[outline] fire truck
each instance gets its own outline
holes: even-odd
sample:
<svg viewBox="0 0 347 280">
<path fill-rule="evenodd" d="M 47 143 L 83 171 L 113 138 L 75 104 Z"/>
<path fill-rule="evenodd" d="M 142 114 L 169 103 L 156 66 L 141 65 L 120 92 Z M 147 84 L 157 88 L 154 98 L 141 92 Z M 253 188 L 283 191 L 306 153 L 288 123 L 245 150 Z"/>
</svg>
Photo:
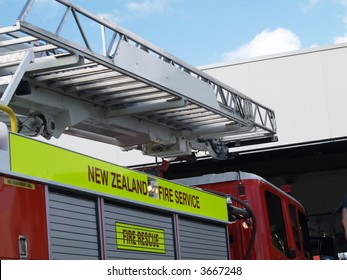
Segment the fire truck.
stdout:
<svg viewBox="0 0 347 280">
<path fill-rule="evenodd" d="M 307 214 L 303 206 L 288 194 L 256 175 L 240 172 L 214 174 L 171 181 L 143 172 L 120 166 L 51 144 L 43 139 L 59 138 L 64 134 L 119 146 L 125 150 L 138 149 L 144 154 L 157 158 L 193 157 L 197 151 L 204 151 L 215 159 L 222 160 L 234 156 L 229 147 L 276 142 L 276 122 L 273 110 L 266 107 L 132 33 L 65 0 L 41 1 L 28 0 L 14 25 L 0 28 L 0 259 L 307 259 L 311 258 L 307 226 Z M 40 16 L 43 5 L 55 5 L 49 25 Z M 100 43 L 95 38 L 95 32 L 99 33 Z"/>
<path fill-rule="evenodd" d="M 7 126 L 1 123 L 0 217 L 1 233 L 0 259 L 7 259 L 190 259 L 310 259 L 310 246 L 307 227 L 307 214 L 303 206 L 286 193 L 256 175 L 239 172 L 233 172 L 181 179 L 174 182 L 122 167 L 7 131 Z"/>
</svg>

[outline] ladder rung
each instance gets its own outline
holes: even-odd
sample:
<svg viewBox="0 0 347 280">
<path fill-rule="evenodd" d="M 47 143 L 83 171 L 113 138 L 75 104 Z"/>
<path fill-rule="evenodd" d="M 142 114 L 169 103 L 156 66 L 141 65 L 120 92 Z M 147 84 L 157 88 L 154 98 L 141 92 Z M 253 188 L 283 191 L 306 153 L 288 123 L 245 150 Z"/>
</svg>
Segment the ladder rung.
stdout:
<svg viewBox="0 0 347 280">
<path fill-rule="evenodd" d="M 13 76 L 14 75 L 7 75 L 5 76 L 0 76 L 0 85 L 6 85 L 10 83 Z"/>
<path fill-rule="evenodd" d="M 38 39 L 32 36 L 28 36 L 26 37 L 25 37 L 13 39 L 2 41 L 0 41 L 0 47 L 4 47 L 9 46 L 21 44 L 25 43 L 29 43 L 37 40 Z"/>
<path fill-rule="evenodd" d="M 50 51 L 58 48 L 58 47 L 52 44 L 45 44 L 47 45 L 43 45 L 41 46 L 35 47 L 31 50 L 34 50 L 32 51 L 36 53 L 39 52 Z"/>
<path fill-rule="evenodd" d="M 25 53 L 26 52 L 14 52 L 10 53 L 7 53 L 0 55 L 0 68 L 5 68 L 3 67 L 18 65 L 23 58 Z"/>
<path fill-rule="evenodd" d="M 18 25 L 12 25 L 14 26 L 4 27 L 0 28 L 0 34 L 2 34 L 14 32 L 19 30 L 19 29 Z"/>
</svg>

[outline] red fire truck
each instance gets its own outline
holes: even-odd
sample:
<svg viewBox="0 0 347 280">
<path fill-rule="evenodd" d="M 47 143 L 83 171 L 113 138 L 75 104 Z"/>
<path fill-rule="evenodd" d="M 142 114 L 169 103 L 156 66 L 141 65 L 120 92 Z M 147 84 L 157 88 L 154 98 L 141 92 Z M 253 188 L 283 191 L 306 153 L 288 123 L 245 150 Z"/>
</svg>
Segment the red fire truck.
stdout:
<svg viewBox="0 0 347 280">
<path fill-rule="evenodd" d="M 25 137 L 15 133 L 8 133 L 6 125 L 2 123 L 0 134 L 1 159 L 0 178 L 0 259 L 123 259 L 305 259 L 311 258 L 307 224 L 307 215 L 302 205 L 289 195 L 256 175 L 240 172 L 233 172 L 181 179 L 172 182 L 150 175 L 125 168 Z"/>
</svg>

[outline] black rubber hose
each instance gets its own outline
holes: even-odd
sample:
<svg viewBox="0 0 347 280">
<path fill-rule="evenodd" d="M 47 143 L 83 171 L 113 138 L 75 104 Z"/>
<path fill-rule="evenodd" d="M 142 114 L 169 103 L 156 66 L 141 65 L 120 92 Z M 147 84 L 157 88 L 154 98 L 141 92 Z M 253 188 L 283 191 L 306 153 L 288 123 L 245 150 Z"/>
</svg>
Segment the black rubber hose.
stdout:
<svg viewBox="0 0 347 280">
<path fill-rule="evenodd" d="M 244 259 L 247 260 L 250 258 L 251 251 L 255 241 L 256 231 L 257 227 L 256 218 L 254 213 L 250 206 L 244 201 L 236 197 L 230 195 L 231 200 L 233 200 L 238 203 L 245 207 L 251 217 L 252 221 L 252 232 L 251 237 Z"/>
</svg>

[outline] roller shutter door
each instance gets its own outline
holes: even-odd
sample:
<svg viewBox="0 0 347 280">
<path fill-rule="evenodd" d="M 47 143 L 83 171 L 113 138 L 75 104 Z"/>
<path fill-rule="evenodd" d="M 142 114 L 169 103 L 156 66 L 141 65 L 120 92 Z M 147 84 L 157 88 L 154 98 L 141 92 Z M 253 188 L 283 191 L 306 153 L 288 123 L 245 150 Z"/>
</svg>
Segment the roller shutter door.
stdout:
<svg viewBox="0 0 347 280">
<path fill-rule="evenodd" d="M 105 237 L 106 259 L 128 259 L 126 260 L 134 259 L 175 259 L 174 235 L 173 232 L 172 216 L 155 212 L 145 209 L 134 207 L 130 207 L 123 205 L 118 205 L 110 203 L 105 203 L 104 208 L 105 232 Z M 135 227 L 141 227 L 155 229 L 163 232 L 165 252 L 158 253 L 156 252 L 145 252 L 141 250 L 132 250 L 119 248 L 120 239 L 117 245 L 116 232 L 116 223 L 119 224 L 133 225 Z"/>
<path fill-rule="evenodd" d="M 180 247 L 181 259 L 190 259 L 194 260 L 201 259 L 216 259 L 220 260 L 224 259 L 228 259 L 228 254 L 227 233 L 225 225 L 213 224 L 211 223 L 201 222 L 180 217 L 179 220 L 179 239 Z"/>
<path fill-rule="evenodd" d="M 48 196 L 48 210 L 49 216 L 48 221 L 49 227 L 50 249 L 51 259 L 99 259 L 100 254 L 99 249 L 99 243 L 97 219 L 96 202 L 95 200 L 83 197 L 55 192 L 50 190 Z"/>
</svg>

